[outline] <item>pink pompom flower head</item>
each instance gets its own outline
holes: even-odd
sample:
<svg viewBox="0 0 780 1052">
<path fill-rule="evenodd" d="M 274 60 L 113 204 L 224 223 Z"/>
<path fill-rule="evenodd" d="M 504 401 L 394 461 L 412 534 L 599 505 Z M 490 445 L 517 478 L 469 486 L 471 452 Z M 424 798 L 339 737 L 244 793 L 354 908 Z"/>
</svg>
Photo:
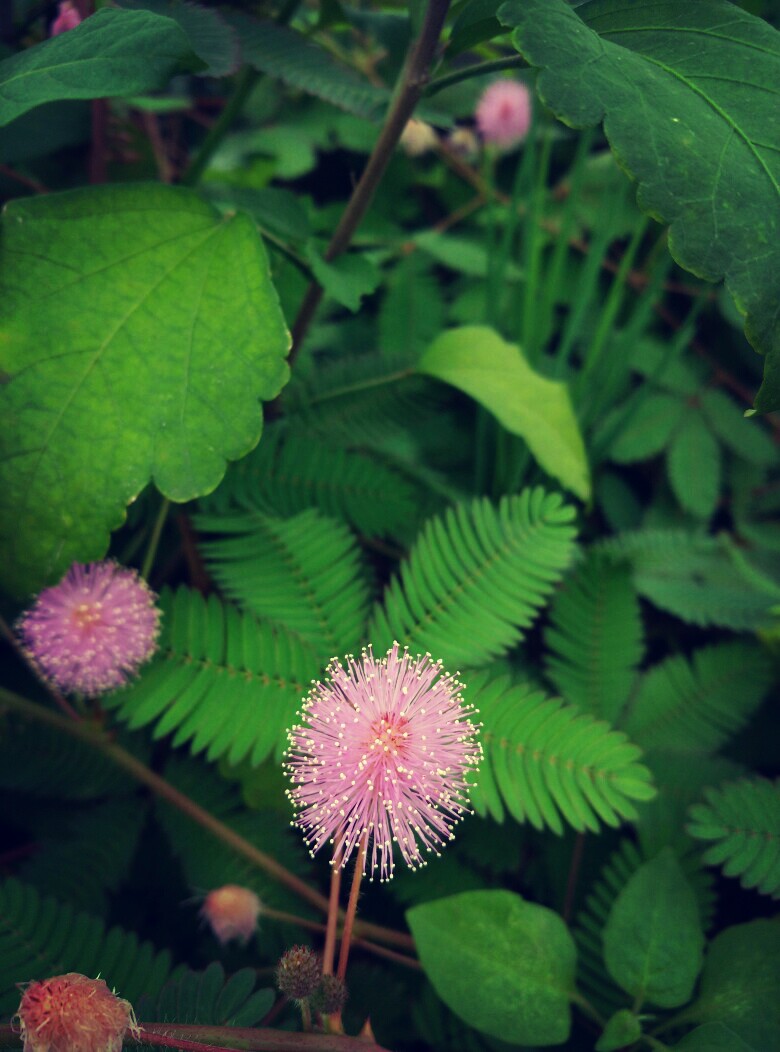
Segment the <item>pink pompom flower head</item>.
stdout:
<svg viewBox="0 0 780 1052">
<path fill-rule="evenodd" d="M 209 924 L 216 938 L 223 944 L 233 939 L 246 943 L 256 930 L 258 917 L 262 909 L 260 899 L 252 890 L 238 885 L 228 884 L 207 893 L 201 908 L 201 915 Z"/>
<path fill-rule="evenodd" d="M 294 823 L 303 830 L 312 855 L 328 842 L 334 845 L 332 864 L 343 866 L 363 838 L 369 849 L 363 855 L 363 872 L 370 856 L 370 876 L 379 868 L 380 881 L 393 877 L 393 843 L 397 843 L 404 861 L 413 869 L 426 863 L 422 851 L 439 853 L 439 848 L 453 837 L 451 827 L 467 813 L 468 773 L 474 773 L 481 757 L 476 725 L 470 719 L 476 712 L 462 700 L 459 682 L 428 655 L 412 658 L 395 643 L 385 657 L 375 659 L 371 646 L 363 650 L 360 662 L 349 655 L 346 668 L 335 658 L 328 667 L 329 679 L 315 683 L 302 708 L 302 723 L 289 730 L 285 766 L 294 786 L 287 793 L 297 811 Z"/>
<path fill-rule="evenodd" d="M 24 990 L 17 1015 L 25 1052 L 119 1052 L 128 1028 L 135 1039 L 140 1038 L 140 1031 L 134 1017 L 130 1003 L 111 992 L 103 979 L 92 979 L 78 973 L 69 973 L 44 980 L 30 983 Z"/>
<path fill-rule="evenodd" d="M 19 618 L 17 629 L 25 650 L 43 677 L 65 692 L 78 692 L 88 696 L 95 696 L 120 687 L 155 652 L 161 614 L 155 603 L 156 596 L 134 570 L 122 567 L 112 560 L 85 564 L 74 564 L 60 583 L 41 592 L 32 608 Z"/>
<path fill-rule="evenodd" d="M 50 37 L 54 37 L 77 27 L 82 22 L 82 17 L 71 0 L 62 0 L 58 6 L 58 13 L 50 28 Z"/>
<path fill-rule="evenodd" d="M 494 82 L 487 87 L 479 99 L 475 113 L 478 130 L 485 142 L 506 149 L 515 146 L 526 137 L 531 123 L 532 109 L 529 89 L 521 81 L 502 79 Z"/>
</svg>

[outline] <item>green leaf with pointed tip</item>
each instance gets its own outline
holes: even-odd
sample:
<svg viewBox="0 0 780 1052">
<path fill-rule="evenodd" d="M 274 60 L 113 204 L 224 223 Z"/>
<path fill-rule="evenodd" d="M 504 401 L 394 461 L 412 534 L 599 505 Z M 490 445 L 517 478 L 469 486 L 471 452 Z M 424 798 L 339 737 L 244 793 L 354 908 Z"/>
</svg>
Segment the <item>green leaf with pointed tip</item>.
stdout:
<svg viewBox="0 0 780 1052">
<path fill-rule="evenodd" d="M 633 1044 L 638 1041 L 641 1035 L 641 1025 L 635 1014 L 627 1009 L 621 1009 L 613 1014 L 607 1022 L 601 1035 L 595 1047 L 596 1052 L 615 1052 Z"/>
<path fill-rule="evenodd" d="M 697 410 L 689 410 L 675 434 L 667 451 L 667 469 L 671 486 L 682 508 L 698 518 L 709 519 L 715 511 L 721 488 L 721 462 L 719 445 L 709 428 L 702 414 Z"/>
<path fill-rule="evenodd" d="M 104 9 L 91 16 L 75 29 L 27 49 L 0 63 L 0 125 L 6 124 L 28 110 L 54 100 L 112 97 L 139 94 L 163 86 L 179 60 L 190 54 L 188 39 L 176 23 L 170 19 L 147 11 L 120 11 Z"/>
<path fill-rule="evenodd" d="M 225 220 L 190 191 L 160 186 L 100 187 L 14 202 L 5 209 L 0 271 L 5 275 L 0 294 L 5 316 L 0 331 L 0 371 L 7 381 L 0 389 L 0 583 L 12 592 L 25 593 L 57 578 L 71 562 L 103 557 L 111 530 L 122 523 L 126 507 L 152 479 L 170 500 L 186 501 L 215 489 L 229 460 L 240 458 L 258 443 L 262 427 L 261 399 L 273 399 L 286 381 L 289 339 L 270 278 L 264 248 L 250 219 L 243 214 Z"/>
<path fill-rule="evenodd" d="M 645 212 L 670 225 L 670 251 L 679 265 L 712 282 L 723 277 L 745 321 L 747 337 L 758 351 L 767 355 L 764 383 L 756 399 L 756 408 L 765 412 L 780 407 L 780 315 L 778 311 L 776 275 L 780 266 L 780 124 L 778 120 L 780 69 L 780 34 L 764 21 L 723 0 L 654 0 L 653 4 L 620 0 L 590 0 L 573 8 L 563 0 L 511 0 L 499 9 L 499 20 L 515 29 L 512 41 L 528 61 L 543 70 L 538 79 L 538 94 L 560 119 L 574 127 L 588 127 L 603 120 L 607 137 L 622 166 L 639 182 L 638 202 Z"/>
<path fill-rule="evenodd" d="M 425 351 L 418 364 L 418 371 L 450 384 L 473 398 L 491 412 L 508 431 L 525 439 L 533 455 L 542 468 L 582 499 L 588 499 L 591 491 L 590 475 L 585 448 L 566 384 L 548 379 L 533 370 L 517 346 L 507 343 L 491 328 L 484 326 L 465 326 L 442 333 Z"/>
<path fill-rule="evenodd" d="M 562 918 L 549 909 L 523 900 L 519 895 L 504 890 L 471 891 L 413 907 L 406 914 L 425 973 L 444 1003 L 469 1025 L 512 1044 L 531 1045 L 554 1045 L 566 1041 L 570 1031 L 569 999 L 574 987 L 575 944 Z"/>
<path fill-rule="evenodd" d="M 690 999 L 701 966 L 703 940 L 696 897 L 681 870 L 671 849 L 666 848 L 655 858 L 643 864 L 630 879 L 615 901 L 604 930 L 604 959 L 610 975 L 642 1005 L 647 1001 L 663 1007 L 676 1007 Z"/>
</svg>

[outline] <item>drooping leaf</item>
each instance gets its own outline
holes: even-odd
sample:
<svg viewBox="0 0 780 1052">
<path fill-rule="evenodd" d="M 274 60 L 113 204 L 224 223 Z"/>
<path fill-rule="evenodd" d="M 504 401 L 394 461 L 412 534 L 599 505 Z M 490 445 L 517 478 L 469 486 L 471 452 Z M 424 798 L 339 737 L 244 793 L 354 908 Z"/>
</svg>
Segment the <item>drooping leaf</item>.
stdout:
<svg viewBox="0 0 780 1052">
<path fill-rule="evenodd" d="M 566 1041 L 570 1030 L 569 996 L 573 988 L 576 951 L 572 937 L 560 916 L 547 908 L 526 901 L 507 890 L 471 891 L 417 906 L 406 912 L 424 970 L 442 1000 L 469 1025 L 513 1044 L 546 1046 Z"/>
<path fill-rule="evenodd" d="M 548 379 L 532 369 L 518 347 L 507 343 L 492 329 L 482 326 L 465 326 L 442 333 L 425 352 L 418 363 L 418 371 L 453 385 L 476 400 L 493 414 L 508 431 L 523 438 L 541 467 L 579 497 L 586 500 L 590 494 L 590 474 L 583 440 L 566 385 L 561 382 Z"/>
<path fill-rule="evenodd" d="M 742 885 L 776 897 L 780 892 L 780 783 L 760 778 L 752 778 L 705 790 L 705 803 L 697 803 L 690 808 L 690 821 L 687 828 L 691 836 L 714 843 L 704 852 L 703 861 L 713 865 L 721 865 L 726 876 L 739 877 Z"/>
<path fill-rule="evenodd" d="M 100 976 L 124 997 L 133 1002 L 143 993 L 155 995 L 171 973 L 171 957 L 168 951 L 159 952 L 148 942 L 141 943 L 134 934 L 115 926 L 108 931 L 101 920 L 50 897 L 42 898 L 34 888 L 11 878 L 0 883 L 0 1014 L 11 1015 L 19 1005 L 19 983 L 74 971 L 90 976 Z"/>
<path fill-rule="evenodd" d="M 694 652 L 691 663 L 680 655 L 673 656 L 655 666 L 645 674 L 625 723 L 626 732 L 642 746 L 685 753 L 708 753 L 716 750 L 742 727 L 761 702 L 772 680 L 772 666 L 765 652 L 757 645 L 740 640 L 701 648 Z"/>
<path fill-rule="evenodd" d="M 604 952 L 606 965 L 611 975 L 640 1005 L 648 1001 L 663 1007 L 675 1007 L 689 1000 L 701 967 L 703 940 L 696 899 L 671 850 L 667 848 L 636 871 L 616 899 L 604 930 Z"/>
<path fill-rule="evenodd" d="M 765 381 L 755 405 L 764 412 L 780 406 L 780 326 L 777 312 L 776 275 L 780 262 L 780 210 L 777 203 L 780 178 L 780 139 L 776 120 L 780 74 L 780 34 L 766 22 L 723 0 L 657 0 L 651 6 L 592 0 L 573 8 L 563 0 L 510 0 L 499 9 L 500 21 L 515 28 L 512 41 L 530 63 L 542 68 L 537 87 L 542 98 L 558 117 L 574 127 L 587 127 L 604 120 L 605 133 L 620 162 L 639 182 L 639 204 L 646 212 L 670 224 L 670 249 L 678 264 L 708 280 L 724 278 L 741 313 L 746 314 L 746 333 L 756 349 L 767 355 Z"/>
<path fill-rule="evenodd" d="M 477 666 L 503 653 L 520 638 L 568 564 L 573 552 L 573 509 L 563 504 L 558 494 L 547 494 L 539 488 L 504 498 L 497 507 L 482 499 L 459 505 L 428 521 L 397 576 L 386 589 L 382 604 L 375 608 L 368 634 L 379 653 L 397 639 L 413 650 L 426 649 L 450 667 Z"/>
<path fill-rule="evenodd" d="M 146 11 L 122 11 L 103 9 L 85 20 L 74 29 L 20 52 L 0 63 L 0 127 L 32 108 L 54 100 L 130 96 L 163 86 L 179 60 L 190 53 L 189 41 L 179 26 L 171 19 Z"/>
<path fill-rule="evenodd" d="M 636 818 L 635 800 L 650 800 L 655 794 L 649 771 L 638 761 L 642 751 L 607 724 L 526 686 L 512 687 L 506 678 L 492 678 L 485 672 L 469 675 L 466 694 L 480 712 L 484 758 L 471 795 L 476 812 L 504 820 L 504 806 L 518 822 L 529 821 L 536 829 L 550 828 L 559 834 L 563 832 L 563 819 L 578 831 L 599 831 L 601 821 L 615 827 L 624 819 Z"/>
<path fill-rule="evenodd" d="M 146 10 L 171 19 L 177 23 L 186 35 L 191 50 L 207 64 L 207 69 L 199 71 L 199 75 L 217 77 L 225 76 L 236 71 L 240 63 L 240 50 L 237 35 L 221 16 L 219 12 L 189 1 L 183 3 L 178 0 L 117 0 L 120 7 L 132 10 Z"/>
<path fill-rule="evenodd" d="M 719 445 L 700 412 L 688 410 L 670 443 L 666 459 L 670 484 L 682 508 L 698 518 L 708 520 L 715 510 L 721 489 L 721 465 Z"/>
<path fill-rule="evenodd" d="M 591 554 L 565 581 L 551 608 L 550 625 L 545 634 L 545 642 L 551 652 L 546 659 L 548 676 L 566 700 L 596 717 L 615 722 L 628 695 L 643 653 L 643 632 L 638 599 L 627 568 L 610 562 L 602 557 Z"/>
<path fill-rule="evenodd" d="M 701 980 L 699 996 L 689 1011 L 690 1018 L 700 1023 L 720 1023 L 736 1033 L 739 1039 L 758 1052 L 778 1047 L 780 1043 L 780 923 L 762 919 L 726 928 L 709 945 Z"/>
<path fill-rule="evenodd" d="M 4 424 L 0 446 L 0 480 L 2 581 L 9 590 L 22 593 L 57 578 L 72 561 L 103 557 L 111 530 L 122 523 L 125 508 L 152 479 L 167 497 L 180 502 L 212 490 L 223 477 L 226 461 L 242 456 L 258 442 L 262 425 L 261 399 L 272 399 L 286 382 L 288 338 L 260 240 L 248 216 L 223 219 L 193 193 L 176 187 L 125 186 L 95 188 L 12 202 L 4 212 L 5 321 L 0 332 L 0 366 L 8 378 L 0 393 Z"/>
<path fill-rule="evenodd" d="M 207 601 L 199 593 L 182 588 L 175 593 L 164 591 L 159 600 L 164 614 L 158 654 L 137 680 L 124 689 L 107 696 L 102 703 L 133 728 L 153 724 L 156 738 L 175 731 L 173 740 L 176 745 L 190 741 L 193 752 L 205 750 L 209 760 L 224 756 L 233 764 L 248 756 L 255 765 L 274 753 L 278 757 L 286 744 L 286 733 L 312 678 L 318 674 L 321 664 L 312 650 L 297 635 L 243 614 L 211 595 Z"/>
</svg>

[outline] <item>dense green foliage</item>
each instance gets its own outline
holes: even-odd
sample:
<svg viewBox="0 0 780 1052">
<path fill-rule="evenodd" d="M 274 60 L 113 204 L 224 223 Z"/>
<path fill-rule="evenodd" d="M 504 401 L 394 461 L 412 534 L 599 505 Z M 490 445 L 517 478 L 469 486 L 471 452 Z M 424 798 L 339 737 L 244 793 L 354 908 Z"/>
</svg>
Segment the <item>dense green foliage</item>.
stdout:
<svg viewBox="0 0 780 1052">
<path fill-rule="evenodd" d="M 4 841 L 0 879 L 0 1008 L 7 1023 L 18 1005 L 18 984 L 72 970 L 103 977 L 148 1021 L 208 1046 L 231 1047 L 231 1028 L 279 1027 L 320 1049 L 324 1019 L 271 993 L 278 957 L 296 942 L 323 949 L 331 845 L 312 860 L 292 822 L 282 758 L 305 696 L 333 658 L 399 645 L 443 661 L 477 711 L 482 754 L 465 819 L 439 858 L 362 889 L 342 1025 L 354 1036 L 366 1021 L 384 1049 L 499 1052 L 506 1047 L 756 1052 L 780 1049 L 780 769 L 777 758 L 780 634 L 780 301 L 777 288 L 780 31 L 769 4 L 706 0 L 459 0 L 428 5 L 120 0 L 48 39 L 57 5 L 15 0 L 0 17 L 0 500 L 0 787 Z M 61 697 L 13 644 L 15 618 L 74 563 L 109 557 L 139 569 L 158 593 L 163 623 L 155 655 L 121 688 L 100 698 Z M 530 128 L 504 149 L 473 118 L 483 90 L 498 78 L 526 86 L 533 104 Z M 260 897 L 258 934 L 222 945 L 199 912 L 209 891 L 232 883 Z M 429 124 L 400 135 L 411 108 Z"/>
</svg>

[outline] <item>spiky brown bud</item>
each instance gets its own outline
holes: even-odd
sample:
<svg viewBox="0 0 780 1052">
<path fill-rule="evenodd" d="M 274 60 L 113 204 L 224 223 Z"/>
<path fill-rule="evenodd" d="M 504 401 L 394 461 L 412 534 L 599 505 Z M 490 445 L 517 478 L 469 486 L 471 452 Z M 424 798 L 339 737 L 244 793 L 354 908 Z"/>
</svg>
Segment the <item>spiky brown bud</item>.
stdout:
<svg viewBox="0 0 780 1052">
<path fill-rule="evenodd" d="M 276 973 L 277 986 L 280 991 L 295 1000 L 302 1000 L 310 997 L 318 987 L 321 976 L 321 962 L 315 953 L 308 947 L 296 945 L 284 953 L 277 966 Z"/>
<path fill-rule="evenodd" d="M 324 1015 L 342 1011 L 348 997 L 348 991 L 343 981 L 336 976 L 330 974 L 322 976 L 320 984 L 312 999 L 312 1007 Z"/>
</svg>

